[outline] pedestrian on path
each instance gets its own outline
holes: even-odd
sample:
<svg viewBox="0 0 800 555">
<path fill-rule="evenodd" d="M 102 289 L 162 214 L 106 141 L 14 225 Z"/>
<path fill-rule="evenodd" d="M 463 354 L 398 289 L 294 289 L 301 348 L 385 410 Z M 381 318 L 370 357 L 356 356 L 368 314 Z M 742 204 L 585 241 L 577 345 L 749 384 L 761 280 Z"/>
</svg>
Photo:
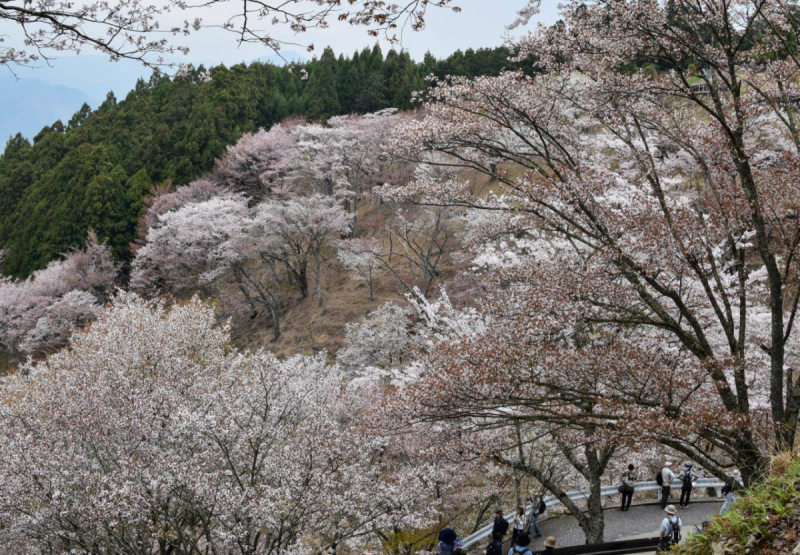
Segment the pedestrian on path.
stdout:
<svg viewBox="0 0 800 555">
<path fill-rule="evenodd" d="M 637 480 L 637 475 L 633 464 L 629 464 L 628 469 L 622 476 L 622 483 L 620 486 L 619 490 L 622 495 L 621 506 L 621 511 L 628 511 L 631 503 L 634 491 L 634 487 Z"/>
<path fill-rule="evenodd" d="M 731 505 L 736 499 L 733 493 L 739 489 L 739 484 L 738 479 L 740 478 L 741 474 L 739 470 L 733 470 L 733 479 L 728 481 L 722 489 L 722 493 L 725 500 L 722 506 L 719 514 L 722 515 L 729 509 Z"/>
<path fill-rule="evenodd" d="M 527 546 L 531 543 L 531 538 L 523 530 L 518 536 L 517 540 L 517 544 L 509 550 L 508 555 L 533 555 Z"/>
<path fill-rule="evenodd" d="M 502 545 L 502 537 L 498 534 L 493 534 L 492 538 L 485 551 L 485 555 L 502 555 L 503 550 Z"/>
<path fill-rule="evenodd" d="M 681 491 L 680 504 L 679 502 L 680 507 L 684 508 L 689 506 L 689 504 L 694 482 L 699 476 L 692 471 L 693 465 L 688 462 L 684 465 L 684 470 L 678 475 L 678 479 L 682 482 Z"/>
<path fill-rule="evenodd" d="M 495 514 L 495 518 L 493 526 L 492 534 L 500 534 L 502 540 L 504 538 L 508 530 L 509 524 L 507 520 L 503 516 L 502 510 L 498 509 Z"/>
<path fill-rule="evenodd" d="M 538 538 L 542 536 L 541 530 L 538 524 L 538 518 L 546 513 L 547 509 L 547 506 L 544 500 L 540 495 L 529 499 L 532 506 L 531 516 L 527 528 L 527 533 L 530 535 L 532 527 L 535 534 L 535 537 Z"/>
<path fill-rule="evenodd" d="M 519 506 L 512 521 L 512 541 L 511 545 L 513 546 L 517 545 L 517 539 L 520 534 L 524 533 L 525 521 L 525 512 L 524 508 Z"/>
<path fill-rule="evenodd" d="M 661 499 L 661 508 L 665 509 L 668 503 L 671 490 L 671 484 L 676 478 L 670 467 L 672 466 L 672 461 L 666 461 L 663 468 L 657 476 L 657 482 L 661 487 L 662 498 Z"/>
<path fill-rule="evenodd" d="M 665 510 L 667 516 L 663 519 L 660 528 L 660 538 L 659 551 L 668 551 L 670 547 L 679 543 L 681 539 L 682 521 L 676 514 L 676 510 L 674 505 L 668 505 Z"/>
</svg>

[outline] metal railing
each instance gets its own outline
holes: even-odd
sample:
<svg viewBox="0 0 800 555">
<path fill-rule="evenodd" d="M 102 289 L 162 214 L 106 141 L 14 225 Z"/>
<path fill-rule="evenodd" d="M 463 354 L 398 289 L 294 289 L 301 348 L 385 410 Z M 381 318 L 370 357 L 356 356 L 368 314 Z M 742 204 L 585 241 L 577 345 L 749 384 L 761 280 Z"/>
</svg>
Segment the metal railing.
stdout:
<svg viewBox="0 0 800 555">
<path fill-rule="evenodd" d="M 694 489 L 714 488 L 717 498 L 721 498 L 721 490 L 725 483 L 721 479 L 710 477 L 712 478 L 697 478 L 694 483 Z M 492 522 L 463 539 L 465 549 L 475 545 L 482 540 L 490 536 L 493 528 Z M 661 486 L 655 481 L 638 482 L 634 486 L 634 494 L 645 492 L 657 492 L 659 501 L 661 497 Z M 607 497 L 619 495 L 618 485 L 601 487 L 601 503 L 605 503 Z M 573 501 L 581 501 L 588 500 L 589 492 L 585 490 L 567 491 L 567 497 Z M 548 508 L 553 507 L 562 503 L 560 499 L 554 496 L 545 496 L 544 501 Z M 682 482 L 676 479 L 672 482 L 671 487 L 678 490 L 682 487 Z M 533 507 L 529 505 L 525 507 L 525 515 L 530 515 Z M 515 511 L 505 515 L 506 520 L 514 519 Z M 737 479 L 741 484 L 741 479 Z"/>
</svg>

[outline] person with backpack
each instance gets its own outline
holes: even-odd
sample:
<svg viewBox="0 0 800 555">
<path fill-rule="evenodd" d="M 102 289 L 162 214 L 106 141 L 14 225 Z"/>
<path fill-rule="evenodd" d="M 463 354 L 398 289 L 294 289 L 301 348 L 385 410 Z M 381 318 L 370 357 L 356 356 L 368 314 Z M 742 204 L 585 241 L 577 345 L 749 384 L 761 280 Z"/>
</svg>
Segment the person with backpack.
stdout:
<svg viewBox="0 0 800 555">
<path fill-rule="evenodd" d="M 736 499 L 734 492 L 738 490 L 739 486 L 738 478 L 739 479 L 741 475 L 740 470 L 734 470 L 732 479 L 726 482 L 722 489 L 722 493 L 725 500 L 722 506 L 719 514 L 722 515 L 730 508 L 730 506 Z"/>
<path fill-rule="evenodd" d="M 628 469 L 622 476 L 622 483 L 619 487 L 619 490 L 622 495 L 621 502 L 621 511 L 628 511 L 631 503 L 634 491 L 634 486 L 637 480 L 637 476 L 633 464 L 629 464 Z"/>
<path fill-rule="evenodd" d="M 437 555 L 456 555 L 459 553 L 463 553 L 463 542 L 459 539 L 457 533 L 452 528 L 446 527 L 441 530 L 438 536 L 439 542 L 437 546 Z"/>
<path fill-rule="evenodd" d="M 502 543 L 502 537 L 498 534 L 493 534 L 492 538 L 485 551 L 485 555 L 503 555 L 502 550 L 503 550 Z"/>
<path fill-rule="evenodd" d="M 671 490 L 671 484 L 676 479 L 675 475 L 670 468 L 672 464 L 670 461 L 666 461 L 663 467 L 656 477 L 656 481 L 659 486 L 661 486 L 661 508 L 665 509 L 668 503 Z"/>
<path fill-rule="evenodd" d="M 541 530 L 538 524 L 538 518 L 546 513 L 547 509 L 547 506 L 542 496 L 537 496 L 533 498 L 529 498 L 532 506 L 531 516 L 527 528 L 527 533 L 530 535 L 532 527 L 535 534 L 535 537 L 538 538 L 542 536 Z"/>
<path fill-rule="evenodd" d="M 693 465 L 687 462 L 685 465 L 684 470 L 678 475 L 678 479 L 682 482 L 681 490 L 681 494 L 679 506 L 685 508 L 689 506 L 689 504 L 694 482 L 699 476 L 692 471 Z"/>
<path fill-rule="evenodd" d="M 668 505 L 665 510 L 667 516 L 663 519 L 660 528 L 660 538 L 659 551 L 665 551 L 669 550 L 671 546 L 676 545 L 680 542 L 681 538 L 682 523 L 681 519 L 677 517 L 674 505 Z"/>
<path fill-rule="evenodd" d="M 533 555 L 531 551 L 526 547 L 531 544 L 531 539 L 528 534 L 523 531 L 517 536 L 517 543 L 509 550 L 508 555 Z"/>
<path fill-rule="evenodd" d="M 495 514 L 495 518 L 492 531 L 492 535 L 500 533 L 501 541 L 505 536 L 507 532 L 509 527 L 509 523 L 504 517 L 502 512 L 499 508 Z"/>
</svg>

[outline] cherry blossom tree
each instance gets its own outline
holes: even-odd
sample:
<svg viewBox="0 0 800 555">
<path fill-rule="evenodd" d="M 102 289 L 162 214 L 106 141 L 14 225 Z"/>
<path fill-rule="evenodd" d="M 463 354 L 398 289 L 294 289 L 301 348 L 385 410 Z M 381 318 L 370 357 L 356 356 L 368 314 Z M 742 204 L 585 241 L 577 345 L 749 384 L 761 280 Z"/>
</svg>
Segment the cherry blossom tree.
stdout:
<svg viewBox="0 0 800 555">
<path fill-rule="evenodd" d="M 36 272 L 27 280 L 0 279 L 0 343 L 15 357 L 25 354 L 42 355 L 61 348 L 66 342 L 73 328 L 81 328 L 95 316 L 97 311 L 108 299 L 117 275 L 117 267 L 107 246 L 98 242 L 94 235 L 90 235 L 86 247 L 68 253 L 63 259 L 52 262 L 45 268 Z"/>
<path fill-rule="evenodd" d="M 393 128 L 404 119 L 394 108 L 370 114 L 341 116 L 330 118 L 326 125 L 310 124 L 297 128 L 297 157 L 290 178 L 302 184 L 311 184 L 317 192 L 339 197 L 354 215 L 354 227 L 361 199 L 375 186 L 384 185 L 397 165 L 402 165 L 402 161 L 391 158 L 383 146 Z"/>
<path fill-rule="evenodd" d="M 409 363 L 412 359 L 411 354 L 414 344 L 414 339 L 410 333 L 412 324 L 408 310 L 394 303 L 386 303 L 366 316 L 361 322 L 346 324 L 347 346 L 339 351 L 337 358 L 344 368 L 356 373 L 368 375 L 372 377 L 392 377 L 395 369 Z"/>
<path fill-rule="evenodd" d="M 677 450 L 720 476 L 738 464 L 748 482 L 759 477 L 769 450 L 791 449 L 796 439 L 800 384 L 794 369 L 798 352 L 794 323 L 799 298 L 797 198 L 798 139 L 794 98 L 798 65 L 785 38 L 797 32 L 792 7 L 781 3 L 601 2 L 563 4 L 561 24 L 537 30 L 519 41 L 520 57 L 534 56 L 546 72 L 532 76 L 508 72 L 498 77 L 448 80 L 432 91 L 424 120 L 404 122 L 394 148 L 408 157 L 429 160 L 429 151 L 446 157 L 445 165 L 471 169 L 498 178 L 507 198 L 475 197 L 461 180 L 424 177 L 397 192 L 398 198 L 422 198 L 426 202 L 507 213 L 507 232 L 542 243 L 546 259 L 527 249 L 517 267 L 496 272 L 496 296 L 486 304 L 495 316 L 513 324 L 505 335 L 490 333 L 481 351 L 523 362 L 520 373 L 544 372 L 541 382 L 561 404 L 577 396 L 594 396 L 603 406 L 578 405 L 569 420 L 601 439 L 605 433 L 635 434 Z M 451 352 L 452 388 L 469 382 L 458 352 Z M 499 360 L 491 357 L 468 368 L 487 379 Z M 548 361 L 530 357 L 553 348 L 559 353 Z M 655 73 L 638 69 L 644 60 L 661 69 Z M 506 354 L 533 345 L 536 349 L 510 357 Z M 594 380 L 583 384 L 587 370 Z"/>
<path fill-rule="evenodd" d="M 338 257 L 345 266 L 356 274 L 356 279 L 367 283 L 369 290 L 369 300 L 374 302 L 374 275 L 380 271 L 382 267 L 377 256 L 380 251 L 378 239 L 372 238 L 357 238 L 339 241 L 336 245 Z"/>
<path fill-rule="evenodd" d="M 286 184 L 283 178 L 296 166 L 299 153 L 297 147 L 297 125 L 290 122 L 284 122 L 274 126 L 268 131 L 261 129 L 255 133 L 247 133 L 234 145 L 227 147 L 225 155 L 215 163 L 214 179 L 235 191 L 243 193 L 255 199 L 261 199 L 283 192 Z"/>
<path fill-rule="evenodd" d="M 281 362 L 265 351 L 246 355 L 230 348 L 229 329 L 217 325 L 214 311 L 196 299 L 169 308 L 122 293 L 87 332 L 73 337 L 71 347 L 0 381 L 4 402 L 0 408 L 0 447 L 3 451 L 0 490 L 0 540 L 7 550 L 26 553 L 79 551 L 156 553 L 205 551 L 254 553 L 325 552 L 366 544 L 382 531 L 428 526 L 434 507 L 425 478 L 428 470 L 397 464 L 399 453 L 389 440 L 367 431 L 363 418 L 369 405 L 370 389 L 346 386 L 337 368 L 328 366 L 323 357 L 294 357 Z"/>
<path fill-rule="evenodd" d="M 254 217 L 257 225 L 262 226 L 272 249 L 269 256 L 283 264 L 291 275 L 303 297 L 308 296 L 308 284 L 307 269 L 310 261 L 314 273 L 318 308 L 323 306 L 321 271 L 322 265 L 326 258 L 326 248 L 331 240 L 348 234 L 351 228 L 351 219 L 333 199 L 318 195 L 313 195 L 308 197 L 294 197 L 284 201 L 267 201 L 257 206 Z"/>
<path fill-rule="evenodd" d="M 381 231 L 386 238 L 382 241 L 382 249 L 376 254 L 382 266 L 398 280 L 408 294 L 414 294 L 415 289 L 426 295 L 430 292 L 434 283 L 441 274 L 441 266 L 450 260 L 450 256 L 456 247 L 455 222 L 453 211 L 443 207 L 435 207 L 415 210 L 410 214 L 403 214 L 403 208 L 398 209 L 392 222 Z"/>
<path fill-rule="evenodd" d="M 145 242 L 148 231 L 157 225 L 160 217 L 168 212 L 177 210 L 188 204 L 205 201 L 220 196 L 225 192 L 224 188 L 215 182 L 205 179 L 199 179 L 185 186 L 178 187 L 166 186 L 156 190 L 154 194 L 146 199 L 147 210 L 140 219 L 138 227 L 138 232 L 141 244 Z"/>
</svg>

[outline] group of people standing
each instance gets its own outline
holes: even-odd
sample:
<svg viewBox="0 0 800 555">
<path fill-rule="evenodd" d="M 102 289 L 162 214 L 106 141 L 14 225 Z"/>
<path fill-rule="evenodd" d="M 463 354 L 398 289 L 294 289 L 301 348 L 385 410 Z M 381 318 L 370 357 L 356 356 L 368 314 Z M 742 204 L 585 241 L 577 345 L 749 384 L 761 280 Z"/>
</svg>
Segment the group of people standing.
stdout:
<svg viewBox="0 0 800 555">
<path fill-rule="evenodd" d="M 503 555 L 503 543 L 511 527 L 511 548 L 506 555 L 535 555 L 528 548 L 531 542 L 531 531 L 537 539 L 543 535 L 538 524 L 538 518 L 546 512 L 547 506 L 542 497 L 530 498 L 532 508 L 531 515 L 527 519 L 524 507 L 519 507 L 510 523 L 499 509 L 495 513 L 491 539 L 483 555 Z M 661 506 L 666 515 L 661 524 L 660 531 L 661 548 L 666 549 L 670 546 L 679 542 L 681 538 L 682 522 L 674 505 L 669 504 L 672 486 L 677 479 L 681 485 L 679 507 L 685 508 L 689 506 L 694 483 L 700 477 L 693 471 L 693 464 L 689 462 L 685 463 L 682 471 L 676 475 L 672 468 L 672 462 L 667 461 L 657 474 L 656 481 L 661 489 Z M 638 477 L 634 464 L 629 464 L 622 477 L 618 490 L 622 496 L 620 511 L 629 511 Z M 438 555 L 463 555 L 463 543 L 451 528 L 444 528 L 439 535 Z M 737 470 L 733 470 L 733 479 L 722 488 L 724 502 L 719 514 L 725 513 L 736 499 L 734 492 L 738 490 L 741 473 Z M 557 546 L 556 539 L 551 536 L 544 540 L 544 550 L 536 553 L 540 554 L 552 553 Z"/>
<path fill-rule="evenodd" d="M 510 524 L 505 518 L 501 510 L 496 510 L 492 533 L 492 538 L 483 555 L 503 555 L 503 542 L 510 526 L 512 530 L 511 547 L 507 555 L 534 555 L 528 548 L 532 540 L 530 534 L 532 530 L 538 539 L 542 534 L 538 524 L 538 518 L 546 512 L 547 506 L 542 498 L 530 499 L 532 507 L 530 518 L 526 519 L 525 509 L 519 506 Z M 557 546 L 556 539 L 552 536 L 545 539 L 544 544 L 544 550 L 537 553 L 544 554 L 551 553 Z"/>
<path fill-rule="evenodd" d="M 681 483 L 681 493 L 679 507 L 684 508 L 689 506 L 692 491 L 694 483 L 699 476 L 693 471 L 693 464 L 688 462 L 684 464 L 684 468 L 677 476 L 671 469 L 672 463 L 668 460 L 655 479 L 661 487 L 662 491 L 661 503 L 662 509 L 666 508 L 668 504 L 672 485 L 677 478 Z"/>
</svg>

